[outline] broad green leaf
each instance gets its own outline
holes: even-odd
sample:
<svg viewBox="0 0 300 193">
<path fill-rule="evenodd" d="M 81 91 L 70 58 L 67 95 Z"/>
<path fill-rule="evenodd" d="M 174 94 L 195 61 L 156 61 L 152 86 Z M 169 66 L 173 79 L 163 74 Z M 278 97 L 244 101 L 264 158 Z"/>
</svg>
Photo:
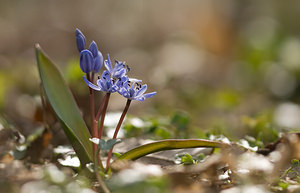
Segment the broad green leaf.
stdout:
<svg viewBox="0 0 300 193">
<path fill-rule="evenodd" d="M 54 63 L 52 63 L 42 50 L 38 43 L 35 47 L 38 67 L 43 89 L 45 93 L 46 97 L 55 113 L 62 126 L 62 127 L 81 162 L 83 164 L 90 162 L 93 158 L 93 154 L 92 143 L 88 140 L 91 136 L 83 119 L 80 114 L 79 110 L 75 101 L 60 72 Z"/>
<path fill-rule="evenodd" d="M 117 160 L 134 160 L 146 155 L 156 152 L 164 150 L 179 149 L 186 148 L 207 147 L 213 147 L 217 148 L 229 146 L 231 145 L 219 142 L 207 140 L 195 139 L 169 139 L 167 140 L 163 140 L 143 145 L 133 149 L 127 152 L 120 156 Z"/>
</svg>

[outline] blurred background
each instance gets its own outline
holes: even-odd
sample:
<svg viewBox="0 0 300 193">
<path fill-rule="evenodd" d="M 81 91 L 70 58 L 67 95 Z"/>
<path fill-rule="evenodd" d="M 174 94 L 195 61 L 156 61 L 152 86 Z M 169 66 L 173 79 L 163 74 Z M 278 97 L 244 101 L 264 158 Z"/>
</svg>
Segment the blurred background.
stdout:
<svg viewBox="0 0 300 193">
<path fill-rule="evenodd" d="M 82 79 L 83 74 L 79 67 L 79 56 L 75 42 L 75 28 L 79 28 L 85 34 L 88 44 L 95 39 L 99 48 L 104 56 L 109 53 L 112 59 L 124 61 L 131 67 L 130 76 L 141 79 L 148 84 L 148 92 L 157 91 L 157 96 L 144 102 L 134 102 L 129 112 L 130 116 L 151 120 L 156 123 L 157 138 L 180 137 L 199 138 L 205 136 L 206 132 L 238 138 L 248 135 L 267 141 L 273 141 L 281 131 L 294 131 L 300 128 L 299 86 L 300 76 L 300 27 L 298 23 L 300 2 L 289 3 L 281 1 L 241 1 L 235 0 L 215 1 L 199 1 L 195 0 L 185 1 L 174 0 L 160 1 L 143 1 L 139 0 L 125 1 L 106 1 L 100 0 L 78 1 L 44 1 L 32 0 L 22 1 L 18 0 L 10 1 L 0 0 L 0 114 L 3 128 L 4 122 L 19 130 L 25 135 L 30 134 L 35 128 L 40 127 L 42 120 L 41 116 L 40 83 L 34 53 L 34 44 L 38 42 L 52 60 L 57 64 L 71 88 L 80 108 L 85 115 L 88 111 L 88 90 Z M 109 112 L 117 112 L 122 110 L 126 101 L 118 95 L 114 95 L 109 106 Z M 182 134 L 175 136 L 174 128 Z M 96 97 L 101 99 L 101 93 Z M 131 126 L 128 130 L 134 130 Z"/>
</svg>

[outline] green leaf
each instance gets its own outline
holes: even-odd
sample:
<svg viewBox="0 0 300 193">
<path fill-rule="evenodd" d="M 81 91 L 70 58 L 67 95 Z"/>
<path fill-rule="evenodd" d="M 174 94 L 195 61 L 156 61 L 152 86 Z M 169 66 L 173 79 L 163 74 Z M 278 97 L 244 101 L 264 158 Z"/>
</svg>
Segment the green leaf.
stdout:
<svg viewBox="0 0 300 193">
<path fill-rule="evenodd" d="M 97 138 L 90 138 L 89 140 L 94 143 L 97 144 L 98 148 L 102 150 L 108 150 L 112 149 L 115 144 L 116 146 L 116 144 L 121 142 L 121 140 L 119 139 L 110 139 L 106 140 Z"/>
<path fill-rule="evenodd" d="M 299 166 L 299 162 L 300 164 L 299 160 L 295 159 L 292 159 L 291 162 L 293 167 L 295 167 Z"/>
<path fill-rule="evenodd" d="M 219 142 L 207 140 L 195 139 L 170 139 L 166 140 L 163 140 L 143 145 L 133 149 L 127 152 L 120 156 L 117 160 L 134 160 L 146 155 L 152 153 L 164 150 L 179 149 L 186 148 L 207 147 L 212 147 L 216 148 L 229 146 L 231 145 Z"/>
<path fill-rule="evenodd" d="M 190 154 L 186 153 L 185 155 L 181 157 L 181 162 L 185 165 L 190 165 L 195 163 L 195 162 Z"/>
<path fill-rule="evenodd" d="M 100 141 L 99 145 L 98 145 L 100 149 L 104 150 L 108 150 L 112 149 L 115 144 L 116 146 L 116 144 L 121 142 L 121 140 L 119 139 L 110 139 L 106 141 L 102 139 L 100 139 Z"/>
<path fill-rule="evenodd" d="M 279 188 L 280 187 L 284 190 L 286 190 L 290 184 L 287 182 L 282 181 L 278 183 Z"/>
<path fill-rule="evenodd" d="M 83 119 L 80 114 L 79 110 L 75 101 L 61 74 L 55 64 L 51 62 L 49 58 L 45 54 L 42 50 L 38 43 L 35 47 L 38 67 L 43 89 L 48 100 L 50 104 L 62 126 L 62 127 L 75 151 L 80 160 L 82 165 L 84 165 L 92 160 L 93 160 L 93 154 L 92 143 L 90 143 L 89 138 L 91 137 L 87 127 Z"/>
<path fill-rule="evenodd" d="M 116 152 L 113 152 L 113 155 L 118 158 L 119 156 L 120 158 L 121 154 Z"/>
</svg>

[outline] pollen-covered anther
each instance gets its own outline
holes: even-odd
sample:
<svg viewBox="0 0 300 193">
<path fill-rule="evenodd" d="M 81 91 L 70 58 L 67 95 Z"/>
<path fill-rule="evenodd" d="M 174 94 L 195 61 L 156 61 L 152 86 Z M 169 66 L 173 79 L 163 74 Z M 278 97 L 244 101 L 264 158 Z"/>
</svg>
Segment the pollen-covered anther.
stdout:
<svg viewBox="0 0 300 193">
<path fill-rule="evenodd" d="M 120 80 L 120 78 L 116 79 L 118 78 L 112 78 L 112 82 L 114 83 L 118 81 L 116 80 Z"/>
</svg>

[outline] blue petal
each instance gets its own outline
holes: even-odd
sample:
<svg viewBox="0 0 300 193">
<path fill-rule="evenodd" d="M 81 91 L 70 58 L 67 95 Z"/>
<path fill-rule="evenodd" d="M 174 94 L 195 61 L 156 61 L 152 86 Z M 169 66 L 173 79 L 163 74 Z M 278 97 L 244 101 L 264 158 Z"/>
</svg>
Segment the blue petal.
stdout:
<svg viewBox="0 0 300 193">
<path fill-rule="evenodd" d="M 127 81 L 128 81 L 128 77 L 127 76 L 123 76 L 123 77 L 117 79 L 116 83 L 115 84 L 119 87 L 121 88 L 126 87 L 124 86 Z"/>
<path fill-rule="evenodd" d="M 119 94 L 123 96 L 124 96 L 124 95 L 127 91 L 125 88 L 121 87 L 118 91 Z"/>
<path fill-rule="evenodd" d="M 83 78 L 84 80 L 89 87 L 95 90 L 101 91 L 101 88 L 95 85 L 89 81 L 84 77 Z"/>
<path fill-rule="evenodd" d="M 129 90 L 122 88 L 119 90 L 119 94 L 120 94 L 126 98 L 130 98 L 129 91 Z"/>
<path fill-rule="evenodd" d="M 80 66 L 82 71 L 86 73 L 88 73 L 92 71 L 93 64 L 94 62 L 92 53 L 88 50 L 84 50 L 80 52 Z"/>
<path fill-rule="evenodd" d="M 78 29 L 76 27 L 75 35 L 76 33 L 76 42 L 78 51 L 80 52 L 85 49 L 85 37 L 82 32 Z"/>
<path fill-rule="evenodd" d="M 107 60 L 104 61 L 104 64 L 107 70 L 111 73 L 112 73 L 113 69 L 112 70 L 112 65 L 110 59 L 109 54 L 107 54 Z"/>
<path fill-rule="evenodd" d="M 112 85 L 110 81 L 106 81 L 108 82 L 105 82 L 105 90 L 109 92 L 111 87 L 112 87 Z"/>
<path fill-rule="evenodd" d="M 143 81 L 138 79 L 133 78 L 129 78 L 129 81 L 134 83 L 137 82 L 138 83 Z"/>
<path fill-rule="evenodd" d="M 106 69 L 105 71 L 103 71 L 101 78 L 103 81 L 109 81 L 110 79 L 109 73 Z"/>
<path fill-rule="evenodd" d="M 110 88 L 110 92 L 113 92 L 111 93 L 118 91 L 119 89 L 119 87 L 115 85 L 112 85 L 111 90 Z"/>
<path fill-rule="evenodd" d="M 144 95 L 144 93 L 147 89 L 147 85 L 145 84 L 137 91 L 136 96 L 141 96 L 143 93 Z"/>
<path fill-rule="evenodd" d="M 95 41 L 92 41 L 92 42 L 89 47 L 89 51 L 91 51 L 93 55 L 93 57 L 97 57 L 98 53 L 98 49 L 97 45 Z"/>
<path fill-rule="evenodd" d="M 117 78 L 124 76 L 127 72 L 127 68 L 126 70 L 124 62 L 122 62 L 116 61 L 115 64 L 115 66 L 113 70 L 112 76 L 116 78 Z"/>
<path fill-rule="evenodd" d="M 131 97 L 135 97 L 136 95 L 135 94 L 135 90 L 132 88 L 130 88 L 129 91 L 129 96 Z"/>
<path fill-rule="evenodd" d="M 144 101 L 145 99 L 145 97 L 143 96 L 139 96 L 141 97 L 134 97 L 132 100 Z"/>
<path fill-rule="evenodd" d="M 129 80 L 128 76 L 122 76 L 121 79 L 121 81 L 125 82 L 129 81 Z"/>
<path fill-rule="evenodd" d="M 152 98 L 155 94 L 156 96 L 156 92 L 150 92 L 152 93 L 147 93 L 143 95 L 145 98 Z"/>
<path fill-rule="evenodd" d="M 125 70 L 127 69 L 122 68 L 124 69 L 121 69 L 117 71 L 114 72 L 113 77 L 118 78 L 119 78 L 125 75 L 127 71 Z"/>
<path fill-rule="evenodd" d="M 106 91 L 107 90 L 106 87 L 106 81 L 103 81 L 103 79 L 99 79 L 98 81 L 97 79 L 97 84 L 101 90 L 102 91 Z"/>
<path fill-rule="evenodd" d="M 123 68 L 124 68 L 125 64 L 124 66 L 124 63 L 116 61 L 115 64 L 114 71 L 117 71 Z"/>
<path fill-rule="evenodd" d="M 100 51 L 98 51 L 98 55 L 94 58 L 94 67 L 93 69 L 95 72 L 99 72 L 102 66 L 103 62 L 103 57 Z"/>
</svg>

